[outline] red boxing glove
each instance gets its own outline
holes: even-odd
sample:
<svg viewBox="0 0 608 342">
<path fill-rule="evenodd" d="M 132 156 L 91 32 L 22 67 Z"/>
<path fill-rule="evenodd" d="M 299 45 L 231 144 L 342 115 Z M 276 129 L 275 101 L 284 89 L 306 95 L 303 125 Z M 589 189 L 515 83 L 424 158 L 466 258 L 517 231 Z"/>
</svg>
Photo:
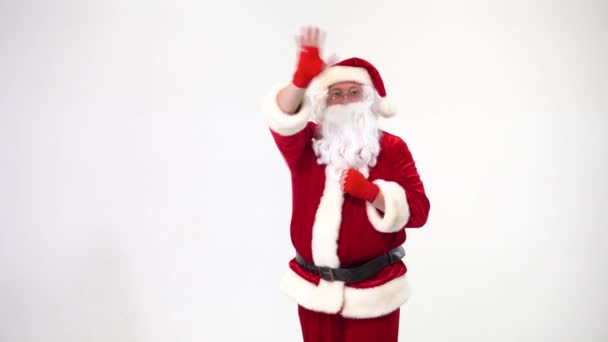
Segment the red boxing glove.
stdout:
<svg viewBox="0 0 608 342">
<path fill-rule="evenodd" d="M 307 88 L 315 76 L 316 77 L 322 71 L 325 64 L 319 55 L 319 48 L 311 46 L 302 46 L 300 51 L 298 63 L 296 71 L 294 74 L 292 82 L 297 88 Z"/>
<path fill-rule="evenodd" d="M 354 197 L 371 202 L 375 200 L 378 195 L 380 190 L 377 185 L 369 181 L 358 171 L 354 169 L 349 169 L 346 174 L 344 184 L 344 192 L 349 194 Z"/>
</svg>

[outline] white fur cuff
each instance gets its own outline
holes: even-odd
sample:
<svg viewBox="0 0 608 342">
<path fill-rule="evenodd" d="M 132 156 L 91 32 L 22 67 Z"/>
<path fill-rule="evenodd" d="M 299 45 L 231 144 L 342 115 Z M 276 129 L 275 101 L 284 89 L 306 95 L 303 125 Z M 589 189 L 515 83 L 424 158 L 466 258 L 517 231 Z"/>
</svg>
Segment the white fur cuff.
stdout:
<svg viewBox="0 0 608 342">
<path fill-rule="evenodd" d="M 299 112 L 295 114 L 289 114 L 282 111 L 277 104 L 277 96 L 280 90 L 287 85 L 284 83 L 274 86 L 264 100 L 262 106 L 262 112 L 266 115 L 266 119 L 270 128 L 277 133 L 284 136 L 294 135 L 306 127 L 310 116 L 310 103 L 306 96 Z"/>
<path fill-rule="evenodd" d="M 366 206 L 367 216 L 370 222 L 376 230 L 385 233 L 389 233 L 396 232 L 403 228 L 408 221 L 410 216 L 410 211 L 404 189 L 398 184 L 394 182 L 389 182 L 382 180 L 375 180 L 374 182 L 379 188 L 384 198 L 385 208 L 384 215 L 382 218 L 371 202 L 366 202 Z"/>
</svg>

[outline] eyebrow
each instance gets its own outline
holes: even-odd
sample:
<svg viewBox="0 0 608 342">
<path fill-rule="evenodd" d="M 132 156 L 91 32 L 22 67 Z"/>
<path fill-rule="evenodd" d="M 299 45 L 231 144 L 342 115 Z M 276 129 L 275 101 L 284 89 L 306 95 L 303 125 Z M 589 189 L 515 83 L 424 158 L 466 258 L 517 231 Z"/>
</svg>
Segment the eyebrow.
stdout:
<svg viewBox="0 0 608 342">
<path fill-rule="evenodd" d="M 346 91 L 357 90 L 362 90 L 362 87 L 358 86 L 353 86 L 347 89 L 346 90 Z M 331 92 L 335 92 L 340 91 L 340 92 L 344 91 L 340 88 L 336 88 L 338 89 L 332 89 L 328 91 Z"/>
</svg>

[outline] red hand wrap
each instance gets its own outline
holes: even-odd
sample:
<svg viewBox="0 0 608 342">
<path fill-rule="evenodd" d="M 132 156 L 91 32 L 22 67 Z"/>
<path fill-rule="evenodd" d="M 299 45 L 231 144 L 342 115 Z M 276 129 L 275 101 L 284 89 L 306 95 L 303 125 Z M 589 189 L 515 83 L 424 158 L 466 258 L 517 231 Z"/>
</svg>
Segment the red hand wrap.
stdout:
<svg viewBox="0 0 608 342">
<path fill-rule="evenodd" d="M 292 83 L 299 88 L 307 88 L 315 76 L 316 77 L 323 69 L 324 63 L 319 54 L 319 47 L 303 46 L 300 51 L 298 63 L 296 71 L 293 77 Z"/>
<path fill-rule="evenodd" d="M 378 195 L 380 191 L 379 187 L 375 184 L 369 181 L 358 171 L 354 169 L 349 169 L 346 175 L 344 187 L 344 191 L 354 197 L 371 202 L 375 200 Z"/>
</svg>

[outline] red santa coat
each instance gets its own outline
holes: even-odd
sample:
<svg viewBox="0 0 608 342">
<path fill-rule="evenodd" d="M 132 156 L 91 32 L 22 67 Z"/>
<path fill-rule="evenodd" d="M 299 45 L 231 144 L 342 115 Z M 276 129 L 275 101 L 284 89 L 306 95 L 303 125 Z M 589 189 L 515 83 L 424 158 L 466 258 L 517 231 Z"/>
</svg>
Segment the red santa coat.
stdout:
<svg viewBox="0 0 608 342">
<path fill-rule="evenodd" d="M 310 105 L 307 101 L 296 115 L 283 113 L 276 103 L 276 95 L 282 84 L 271 91 L 265 103 L 265 110 L 272 136 L 290 171 L 292 183 L 292 216 L 290 229 L 292 243 L 296 251 L 304 258 L 320 266 L 343 267 L 369 260 L 403 244 L 406 238 L 405 227 L 422 227 L 426 222 L 430 206 L 411 154 L 405 142 L 397 136 L 385 132 L 381 133 L 380 150 L 376 165 L 371 169 L 360 170 L 373 182 L 378 185 L 385 201 L 385 212 L 379 212 L 372 204 L 343 194 L 340 184 L 340 171 L 331 166 L 319 164 L 312 147 L 312 141 L 317 125 L 309 121 Z M 340 281 L 327 281 L 302 269 L 293 258 L 289 263 L 289 269 L 281 282 L 281 289 L 299 304 L 308 309 L 328 313 L 341 313 L 344 317 L 365 318 L 377 317 L 391 312 L 401 306 L 409 296 L 405 265 L 402 261 L 387 267 L 369 280 L 351 285 Z"/>
</svg>

